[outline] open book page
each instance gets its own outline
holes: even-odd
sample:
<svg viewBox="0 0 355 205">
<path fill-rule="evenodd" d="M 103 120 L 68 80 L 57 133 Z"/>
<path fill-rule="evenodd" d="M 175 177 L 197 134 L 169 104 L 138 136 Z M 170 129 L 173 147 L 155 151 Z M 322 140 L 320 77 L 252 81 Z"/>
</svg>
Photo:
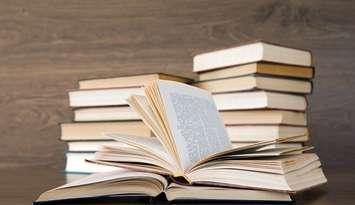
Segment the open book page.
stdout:
<svg viewBox="0 0 355 205">
<path fill-rule="evenodd" d="M 169 81 L 159 80 L 157 83 L 162 101 L 164 105 L 166 117 L 173 136 L 174 143 L 175 145 L 184 170 L 186 170 L 197 162 L 212 154 L 220 152 L 232 148 L 231 143 L 227 134 L 224 126 L 211 96 L 207 91 L 183 84 Z"/>
<path fill-rule="evenodd" d="M 122 195 L 122 196 L 141 195 L 154 197 L 163 192 L 168 187 L 168 181 L 162 176 L 156 174 L 143 172 L 135 172 L 131 170 L 125 171 L 118 171 L 106 172 L 95 174 L 65 185 L 55 189 L 50 190 L 41 194 L 35 202 L 44 202 L 55 201 L 70 200 L 111 196 Z"/>
<path fill-rule="evenodd" d="M 172 156 L 167 153 L 161 142 L 157 138 L 153 137 L 151 138 L 135 136 L 122 135 L 120 134 L 107 133 L 104 135 L 115 140 L 118 142 L 137 148 L 137 153 L 132 152 L 132 158 L 142 157 L 140 158 L 146 157 L 150 160 L 153 165 L 154 159 L 159 161 L 162 163 L 154 163 L 161 166 L 173 172 L 178 169 L 177 164 L 172 157 Z M 120 151 L 118 150 L 124 151 L 125 148 L 118 147 L 114 145 L 105 145 L 104 147 L 108 148 L 114 151 Z M 100 155 L 100 151 L 96 153 Z M 109 160 L 112 161 L 117 161 L 115 160 Z"/>
<path fill-rule="evenodd" d="M 262 157 L 267 157 L 287 155 L 300 154 L 301 154 L 305 151 L 308 151 L 314 148 L 315 147 L 309 146 L 303 146 L 305 147 L 297 148 L 281 148 L 265 150 L 258 151 L 247 153 L 243 153 L 228 155 L 224 156 L 227 158 L 243 158 Z"/>
<path fill-rule="evenodd" d="M 222 158 L 226 156 L 239 154 L 246 153 L 253 153 L 257 151 L 257 150 L 266 146 L 280 143 L 291 142 L 296 139 L 303 137 L 305 136 L 303 135 L 299 135 L 295 136 L 287 137 L 282 137 L 278 139 L 253 143 L 249 145 L 234 148 L 226 150 L 221 152 L 215 153 L 211 155 L 206 157 L 198 162 L 195 163 L 195 167 L 199 166 L 200 165 L 209 161 L 216 160 L 220 158 Z"/>
<path fill-rule="evenodd" d="M 135 110 L 140 116 L 143 121 L 152 131 L 160 142 L 166 152 L 170 154 L 170 155 L 174 160 L 175 164 L 179 164 L 179 160 L 176 157 L 175 153 L 176 153 L 173 148 L 174 146 L 171 142 L 169 138 L 165 136 L 169 135 L 164 125 L 164 123 L 160 116 L 156 106 L 153 105 L 149 103 L 147 97 L 143 96 L 132 95 L 128 100 L 129 104 L 133 110 Z M 181 167 L 177 166 L 179 167 L 177 170 Z"/>
<path fill-rule="evenodd" d="M 128 102 L 130 106 L 141 118 L 144 122 L 158 138 L 160 140 L 164 140 L 159 136 L 163 136 L 164 134 L 161 130 L 161 124 L 159 124 L 159 120 L 156 117 L 145 96 L 136 95 L 132 95 L 131 97 L 127 99 Z"/>
<path fill-rule="evenodd" d="M 106 137 L 114 139 L 115 141 L 123 143 L 133 147 L 140 148 L 140 149 L 148 152 L 168 162 L 173 163 L 173 159 L 171 157 L 165 150 L 163 146 L 158 139 L 153 137 L 151 138 L 137 136 L 129 135 L 124 135 L 112 133 L 106 133 L 105 135 Z M 109 144 L 104 146 L 109 147 L 110 147 L 114 149 L 117 145 L 111 145 Z"/>
<path fill-rule="evenodd" d="M 214 158 L 214 160 L 227 159 L 232 159 L 247 158 L 266 157 L 273 157 L 285 155 L 296 154 L 301 154 L 305 151 L 309 151 L 315 147 L 309 146 L 302 146 L 304 147 L 294 148 L 275 148 L 262 150 L 254 149 L 249 150 L 246 152 L 241 151 L 239 152 L 227 154 L 217 157 L 219 158 Z"/>
<path fill-rule="evenodd" d="M 220 159 L 212 161 L 202 164 L 189 172 L 205 169 L 206 170 L 220 170 L 225 169 L 230 170 L 234 169 L 243 170 L 273 173 L 278 174 L 283 174 L 302 168 L 311 164 L 311 163 L 318 164 L 316 167 L 321 166 L 319 159 L 317 155 L 313 153 L 303 153 L 305 154 L 287 155 L 275 157 L 250 158 L 238 159 Z"/>
<path fill-rule="evenodd" d="M 149 178 L 153 178 L 157 180 L 162 182 L 164 185 L 164 187 L 167 187 L 168 183 L 166 179 L 164 177 L 157 174 L 144 172 L 136 172 L 131 170 L 125 169 L 119 169 L 121 170 L 117 170 L 109 172 L 105 172 L 93 174 L 83 178 L 64 185 L 56 188 L 56 189 L 60 189 L 79 186 L 98 183 L 108 181 L 114 180 L 116 181 L 120 181 L 132 179 L 137 179 L 146 177 Z"/>
</svg>

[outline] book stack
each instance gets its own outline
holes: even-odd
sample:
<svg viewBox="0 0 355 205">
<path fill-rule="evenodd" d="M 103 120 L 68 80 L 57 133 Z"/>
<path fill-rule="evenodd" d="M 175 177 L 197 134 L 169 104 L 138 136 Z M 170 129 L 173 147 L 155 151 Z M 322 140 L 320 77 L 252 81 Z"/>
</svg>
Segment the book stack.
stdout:
<svg viewBox="0 0 355 205">
<path fill-rule="evenodd" d="M 314 69 L 312 66 L 312 57 L 309 51 L 291 48 L 264 42 L 257 42 L 236 47 L 201 54 L 194 57 L 194 71 L 198 73 L 199 81 L 193 84 L 196 86 L 208 90 L 212 93 L 216 104 L 227 130 L 229 137 L 235 146 L 243 146 L 255 142 L 277 139 L 281 137 L 300 135 L 305 135 L 291 143 L 276 145 L 282 147 L 301 147 L 303 142 L 307 141 L 309 137 L 306 114 L 307 103 L 305 95 L 312 93 L 312 84 L 311 80 L 314 74 Z"/>
<path fill-rule="evenodd" d="M 158 79 L 163 79 L 181 82 L 187 82 L 191 80 L 181 77 L 164 74 L 146 74 L 140 75 L 111 78 L 83 80 L 79 81 L 79 90 L 69 91 L 69 99 L 70 105 L 74 110 L 74 123 L 61 123 L 61 140 L 66 141 L 68 145 L 68 151 L 66 154 L 66 170 L 68 179 L 72 178 L 76 179 L 75 174 L 84 174 L 108 171 L 111 171 L 118 168 L 109 166 L 99 165 L 86 162 L 86 159 L 92 159 L 100 146 L 113 143 L 117 146 L 120 144 L 104 136 L 103 133 L 118 133 L 124 135 L 128 135 L 151 137 L 152 135 L 151 131 L 142 121 L 138 114 L 131 109 L 127 103 L 127 98 L 131 95 L 140 95 L 145 94 L 142 87 Z"/>
<path fill-rule="evenodd" d="M 75 122 L 62 127 L 62 140 L 82 140 L 75 143 L 94 143 L 90 144 L 69 144 L 69 150 L 86 151 L 97 151 L 92 156 L 86 157 L 92 166 L 104 166 L 114 170 L 97 173 L 48 191 L 40 195 L 36 202 L 42 202 L 118 196 L 141 196 L 156 197 L 163 194 L 168 201 L 177 200 L 239 200 L 262 201 L 293 201 L 292 194 L 326 183 L 319 158 L 315 153 L 307 152 L 314 147 L 302 144 L 308 140 L 309 135 L 305 113 L 307 106 L 305 94 L 311 94 L 313 71 L 310 52 L 263 42 L 258 42 L 238 47 L 201 54 L 194 58 L 194 71 L 199 73 L 199 81 L 187 86 L 189 79 L 159 74 L 144 76 L 136 76 L 106 79 L 86 80 L 80 82 L 80 89 L 69 93 L 71 106 L 75 107 Z"/>
<path fill-rule="evenodd" d="M 141 196 L 156 197 L 163 194 L 167 200 L 240 200 L 263 201 L 292 201 L 290 194 L 312 188 L 326 182 L 318 156 L 314 153 L 301 153 L 313 147 L 289 148 L 278 148 L 273 146 L 297 140 L 303 135 L 277 138 L 239 147 L 233 147 L 228 135 L 213 98 L 208 91 L 181 83 L 165 80 L 158 80 L 144 88 L 144 95 L 134 95 L 128 98 L 128 103 L 157 137 L 126 136 L 114 133 L 106 133 L 106 136 L 116 141 L 122 145 L 107 144 L 101 147 L 90 162 L 115 167 L 120 167 L 125 169 L 94 174 L 48 191 L 40 195 L 36 202 L 43 202 L 63 200 L 73 200 L 87 198 L 131 196 Z"/>
</svg>

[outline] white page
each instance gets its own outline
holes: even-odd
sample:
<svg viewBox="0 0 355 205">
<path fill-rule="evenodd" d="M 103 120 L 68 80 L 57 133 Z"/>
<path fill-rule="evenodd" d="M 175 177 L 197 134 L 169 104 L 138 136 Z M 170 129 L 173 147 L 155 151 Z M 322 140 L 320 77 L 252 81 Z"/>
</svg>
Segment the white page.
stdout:
<svg viewBox="0 0 355 205">
<path fill-rule="evenodd" d="M 160 181 L 164 184 L 165 188 L 168 184 L 165 178 L 164 177 L 157 174 L 151 173 L 142 172 L 138 172 L 126 169 L 121 169 L 116 171 L 104 172 L 100 173 L 92 174 L 88 176 L 72 182 L 56 188 L 54 189 L 60 189 L 79 186 L 97 183 L 114 180 L 117 181 L 127 180 L 132 179 L 137 179 L 146 177 L 147 178 L 154 178 Z"/>
<path fill-rule="evenodd" d="M 195 162 L 199 161 L 212 154 L 226 150 L 231 148 L 232 146 L 216 107 L 210 93 L 204 90 L 183 84 L 170 81 L 160 80 L 158 82 L 159 89 L 164 105 L 168 121 L 180 159 L 184 170 L 186 170 L 195 164 Z"/>
<path fill-rule="evenodd" d="M 169 163 L 173 166 L 176 164 L 173 160 L 171 156 L 167 153 L 165 149 L 161 143 L 158 139 L 159 138 L 152 137 L 150 138 L 146 137 L 142 137 L 129 135 L 125 135 L 113 133 L 106 133 L 104 135 L 115 140 L 119 142 L 125 143 L 131 146 L 138 147 L 150 152 Z M 115 148 L 115 145 L 107 145 L 107 147 Z"/>
</svg>

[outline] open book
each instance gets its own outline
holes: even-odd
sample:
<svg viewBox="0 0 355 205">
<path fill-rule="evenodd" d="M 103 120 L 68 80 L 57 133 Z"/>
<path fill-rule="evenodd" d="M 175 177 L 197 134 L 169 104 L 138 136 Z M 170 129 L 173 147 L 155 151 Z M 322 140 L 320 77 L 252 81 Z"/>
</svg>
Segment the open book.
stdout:
<svg viewBox="0 0 355 205">
<path fill-rule="evenodd" d="M 242 188 L 251 191 L 272 190 L 286 193 L 300 191 L 327 182 L 320 167 L 319 158 L 314 154 L 302 154 L 302 152 L 313 148 L 311 147 L 281 147 L 269 145 L 291 141 L 301 136 L 280 138 L 276 140 L 260 142 L 237 148 L 233 148 L 210 93 L 201 89 L 171 81 L 159 80 L 145 88 L 145 96 L 131 96 L 128 101 L 130 105 L 141 117 L 144 122 L 155 134 L 156 138 L 150 138 L 134 136 L 125 136 L 109 133 L 105 135 L 117 141 L 126 146 L 113 145 L 105 145 L 96 152 L 93 162 L 113 166 L 126 168 L 133 173 L 145 173 L 153 178 L 159 178 L 160 183 L 158 193 L 168 190 L 168 187 L 176 187 L 175 183 L 170 182 L 184 183 L 183 187 L 190 187 L 185 189 L 198 189 L 205 186 L 212 187 L 232 192 Z M 73 186 L 76 188 L 63 187 L 44 193 L 38 200 L 62 199 L 57 193 L 70 190 L 73 194 L 90 183 L 104 187 L 103 180 L 93 183 L 85 178 L 82 184 Z M 136 182 L 145 179 L 140 174 L 136 176 L 130 175 L 130 180 L 121 179 L 121 175 L 111 177 L 116 181 L 123 181 L 128 184 L 139 186 Z M 125 185 L 118 185 L 119 192 L 132 193 L 130 188 L 125 189 Z M 83 197 L 89 197 L 82 192 Z M 170 179 L 165 183 L 163 179 Z M 147 195 L 154 196 L 153 192 Z M 109 186 L 115 186 L 113 182 Z M 267 196 L 264 200 L 270 200 Z M 96 177 L 100 179 L 100 174 Z M 101 178 L 105 178 L 104 173 Z"/>
<path fill-rule="evenodd" d="M 144 172 L 138 172 L 127 170 L 118 170 L 109 172 L 94 174 L 87 177 L 51 190 L 44 193 L 39 197 L 35 203 L 54 201 L 69 200 L 83 198 L 92 198 L 109 197 L 132 196 L 136 197 L 143 196 L 155 197 L 163 193 L 169 201 L 176 200 L 194 200 L 198 199 L 203 200 L 242 200 L 265 201 L 291 201 L 291 198 L 289 194 L 281 192 L 275 192 L 262 190 L 239 189 L 223 187 L 195 186 L 188 186 L 175 183 L 171 183 L 164 177 L 157 174 Z"/>
</svg>

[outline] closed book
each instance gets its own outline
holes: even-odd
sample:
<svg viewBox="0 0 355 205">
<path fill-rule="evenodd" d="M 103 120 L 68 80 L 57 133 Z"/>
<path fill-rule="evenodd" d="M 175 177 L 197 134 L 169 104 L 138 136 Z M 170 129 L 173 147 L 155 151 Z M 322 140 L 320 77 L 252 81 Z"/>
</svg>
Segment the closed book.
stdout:
<svg viewBox="0 0 355 205">
<path fill-rule="evenodd" d="M 139 121 L 126 121 L 122 122 L 96 122 L 74 123 L 61 123 L 61 140 L 67 141 L 94 140 L 105 140 L 109 139 L 102 134 L 107 133 L 118 133 L 124 135 L 147 136 L 151 136 L 151 131 L 143 122 Z"/>
<path fill-rule="evenodd" d="M 310 81 L 281 78 L 279 78 L 268 76 L 249 75 L 247 76 L 221 79 L 204 81 L 197 82 L 192 85 L 200 88 L 205 89 L 213 93 L 234 92 L 242 91 L 259 90 L 264 90 L 282 92 L 292 93 L 307 94 L 311 93 L 312 89 L 312 85 Z"/>
<path fill-rule="evenodd" d="M 74 112 L 74 120 L 77 121 L 84 121 L 82 122 L 89 121 L 119 121 L 136 120 L 140 120 L 140 119 L 139 115 L 135 112 L 128 106 L 113 106 L 111 107 L 97 107 L 83 108 L 75 109 Z"/>
<path fill-rule="evenodd" d="M 213 97 L 218 110 L 222 111 L 223 110 L 239 110 L 262 109 L 280 109 L 285 110 L 304 111 L 307 106 L 307 102 L 305 97 L 300 95 L 296 95 L 280 93 L 263 91 L 252 91 L 250 92 L 224 93 L 214 94 Z"/>
<path fill-rule="evenodd" d="M 68 141 L 67 143 L 69 153 L 70 152 L 96 152 L 101 147 L 106 145 L 125 146 L 120 143 L 112 140 L 108 139 L 106 140 L 93 140 L 83 141 L 85 140 L 77 141 Z"/>
<path fill-rule="evenodd" d="M 139 87 L 128 87 L 124 88 L 119 88 L 97 89 L 93 89 L 81 90 L 69 91 L 69 103 L 71 107 L 88 107 L 105 106 L 109 106 L 128 105 L 127 100 L 131 95 L 143 95 L 144 93 L 143 88 Z"/>
<path fill-rule="evenodd" d="M 180 76 L 173 75 L 161 73 L 152 73 L 150 74 L 133 75 L 127 76 L 123 76 L 110 78 L 92 79 L 80 80 L 79 83 L 79 88 L 82 89 L 94 89 L 109 88 L 132 87 L 141 87 L 149 84 L 158 79 L 175 81 L 185 83 L 192 81 L 191 79 Z"/>
<path fill-rule="evenodd" d="M 228 111 L 221 111 L 220 114 L 223 121 L 225 125 L 271 125 L 275 124 L 304 126 L 308 125 L 307 124 L 307 118 L 305 112 L 300 112 L 281 110 L 232 110 Z"/>
<path fill-rule="evenodd" d="M 262 61 L 276 63 L 295 65 L 304 66 L 312 66 L 312 57 L 311 52 L 306 50 L 293 48 L 289 47 L 266 42 L 258 41 L 260 42 L 256 42 L 234 47 L 200 54 L 195 56 L 193 60 L 193 71 L 198 72 L 210 70 L 218 68 L 231 66 L 245 64 L 249 63 Z"/>
<path fill-rule="evenodd" d="M 281 139 L 287 137 L 298 136 L 303 135 L 303 137 L 300 137 L 293 141 L 302 142 L 308 141 L 309 137 L 308 138 L 309 133 L 307 127 L 288 126 L 274 125 L 234 125 L 232 126 L 226 126 L 226 129 L 231 141 L 234 142 L 257 142 L 264 141 Z"/>
<path fill-rule="evenodd" d="M 198 73 L 198 77 L 199 81 L 218 79 L 233 77 L 243 76 L 253 74 L 269 75 L 276 76 L 293 78 L 306 79 L 312 79 L 314 76 L 314 67 L 298 66 L 282 64 L 271 63 L 263 62 L 258 62 L 256 63 L 252 63 L 227 67 L 200 72 Z"/>
</svg>

